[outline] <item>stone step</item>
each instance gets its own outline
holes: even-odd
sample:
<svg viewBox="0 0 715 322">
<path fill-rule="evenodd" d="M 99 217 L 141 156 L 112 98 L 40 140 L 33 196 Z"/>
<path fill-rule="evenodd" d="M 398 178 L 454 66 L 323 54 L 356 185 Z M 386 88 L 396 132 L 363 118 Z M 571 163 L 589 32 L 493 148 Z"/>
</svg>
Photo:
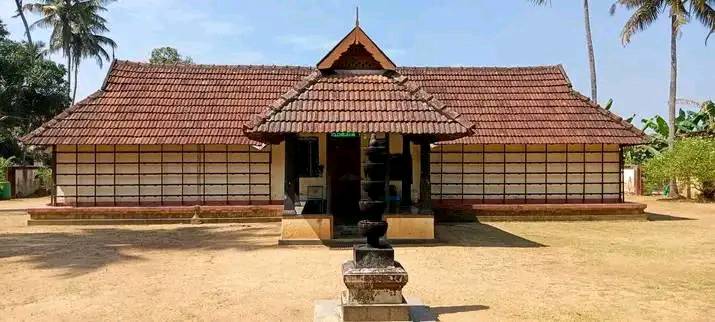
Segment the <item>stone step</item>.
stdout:
<svg viewBox="0 0 715 322">
<path fill-rule="evenodd" d="M 360 244 L 366 244 L 365 238 L 334 238 L 334 239 L 322 241 L 326 246 L 337 248 L 351 248 L 355 245 Z M 385 239 L 384 236 L 381 240 L 389 242 L 392 246 L 399 245 L 431 245 L 440 243 L 438 239 Z"/>
</svg>

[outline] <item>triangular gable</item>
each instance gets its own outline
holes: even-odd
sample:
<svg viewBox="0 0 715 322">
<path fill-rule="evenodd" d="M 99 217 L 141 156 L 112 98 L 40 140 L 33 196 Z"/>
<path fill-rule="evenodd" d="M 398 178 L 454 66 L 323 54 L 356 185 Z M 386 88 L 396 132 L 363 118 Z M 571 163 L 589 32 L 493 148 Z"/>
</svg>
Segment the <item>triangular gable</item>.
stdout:
<svg viewBox="0 0 715 322">
<path fill-rule="evenodd" d="M 358 54 L 355 58 L 362 59 L 359 54 L 366 52 L 371 56 L 372 60 L 363 64 L 367 66 L 371 69 L 376 69 L 395 70 L 396 66 L 372 40 L 367 35 L 358 25 L 353 30 L 344 37 L 317 65 L 317 68 L 321 70 L 340 69 L 335 67 L 345 66 L 346 54 Z"/>
</svg>

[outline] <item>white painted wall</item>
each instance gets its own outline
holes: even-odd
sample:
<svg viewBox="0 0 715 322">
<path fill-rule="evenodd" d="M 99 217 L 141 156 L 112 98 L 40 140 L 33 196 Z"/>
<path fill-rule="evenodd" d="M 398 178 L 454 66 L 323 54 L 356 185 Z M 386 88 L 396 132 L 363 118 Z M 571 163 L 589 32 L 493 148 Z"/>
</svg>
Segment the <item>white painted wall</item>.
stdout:
<svg viewBox="0 0 715 322">
<path fill-rule="evenodd" d="M 179 204 L 223 203 L 230 202 L 251 203 L 255 202 L 266 203 L 271 199 L 271 147 L 267 146 L 262 149 L 246 145 L 116 145 L 82 145 L 76 146 L 62 145 L 57 147 L 56 179 L 57 183 L 57 203 L 62 204 Z"/>
<path fill-rule="evenodd" d="M 152 204 L 188 204 L 233 202 L 254 203 L 281 202 L 284 197 L 284 144 L 261 148 L 244 145 L 114 145 L 65 145 L 57 146 L 56 182 L 58 204 Z M 583 200 L 618 199 L 620 191 L 619 182 L 620 170 L 618 145 L 586 145 L 439 145 L 430 150 L 432 199 L 476 199 L 485 200 L 520 199 Z M 420 169 L 418 145 L 412 144 L 413 171 L 412 200 L 418 201 Z M 318 136 L 320 141 L 320 163 L 327 167 L 326 135 L 322 134 L 304 134 Z M 309 185 L 325 185 L 325 173 L 319 178 L 300 178 L 302 192 Z M 401 143 L 399 136 L 393 135 L 390 141 L 390 153 L 401 153 Z M 400 189 L 400 181 L 394 181 L 395 186 Z"/>
<path fill-rule="evenodd" d="M 458 145 L 440 145 L 431 149 L 431 178 L 433 199 L 451 199 L 484 200 L 493 202 L 506 199 L 567 200 L 583 200 L 618 199 L 620 195 L 619 177 L 620 173 L 619 147 L 615 145 L 579 145 Z"/>
</svg>

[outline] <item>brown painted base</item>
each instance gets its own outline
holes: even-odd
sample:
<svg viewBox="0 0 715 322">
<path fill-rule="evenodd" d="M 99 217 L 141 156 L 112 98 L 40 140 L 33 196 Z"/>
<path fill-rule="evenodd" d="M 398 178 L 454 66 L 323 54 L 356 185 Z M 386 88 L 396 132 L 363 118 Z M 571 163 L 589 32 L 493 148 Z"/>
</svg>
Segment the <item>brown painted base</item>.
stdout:
<svg viewBox="0 0 715 322">
<path fill-rule="evenodd" d="M 286 215 L 282 217 L 280 244 L 310 244 L 317 243 L 324 240 L 328 240 L 332 239 L 333 233 L 333 215 Z"/>
<path fill-rule="evenodd" d="M 435 219 L 440 222 L 461 221 L 556 221 L 562 220 L 567 221 L 602 220 L 643 220 L 647 218 L 644 212 L 646 205 L 637 203 L 594 203 L 590 204 L 474 204 L 467 206 L 435 208 Z"/>
<path fill-rule="evenodd" d="M 400 240 L 404 239 L 411 240 L 432 240 L 435 238 L 434 227 L 434 216 L 430 215 L 416 214 L 387 214 L 382 217 L 388 224 L 388 230 L 386 236 L 388 240 Z"/>
<path fill-rule="evenodd" d="M 279 222 L 283 206 L 270 206 L 176 206 L 154 207 L 52 207 L 29 209 L 30 220 L 28 220 L 28 225 L 85 225 L 108 224 L 161 224 L 184 223 L 217 223 L 240 222 Z"/>
</svg>

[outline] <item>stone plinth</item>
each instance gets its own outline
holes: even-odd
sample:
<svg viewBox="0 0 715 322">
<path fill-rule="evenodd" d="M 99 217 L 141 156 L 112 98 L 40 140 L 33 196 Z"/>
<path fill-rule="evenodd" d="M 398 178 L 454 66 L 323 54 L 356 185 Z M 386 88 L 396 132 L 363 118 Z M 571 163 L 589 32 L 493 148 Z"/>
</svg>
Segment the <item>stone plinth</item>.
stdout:
<svg viewBox="0 0 715 322">
<path fill-rule="evenodd" d="M 382 247 L 377 248 L 366 245 L 353 245 L 353 261 L 356 268 L 372 267 L 376 268 L 381 267 L 390 267 L 395 265 L 394 258 L 394 249 L 389 245 L 381 241 Z"/>
<path fill-rule="evenodd" d="M 343 280 L 348 290 L 344 304 L 399 304 L 404 303 L 404 299 L 402 295 L 402 289 L 408 281 L 408 274 L 398 262 L 394 262 L 394 266 L 384 267 L 357 267 L 355 261 L 348 261 L 344 263 L 342 268 Z"/>
<path fill-rule="evenodd" d="M 422 322 L 433 322 L 437 321 L 437 316 L 425 305 L 418 299 L 412 298 L 406 298 L 406 304 L 381 305 L 375 310 L 376 305 L 370 306 L 363 306 L 355 305 L 351 316 L 345 319 L 343 315 L 343 306 L 340 299 L 322 300 L 315 301 L 314 322 L 334 322 L 351 321 L 347 319 L 353 319 L 353 321 L 374 321 L 383 318 L 382 321 L 399 321 L 399 317 L 404 315 L 403 308 L 409 309 L 409 321 Z M 388 319 L 384 319 L 386 314 L 390 314 Z"/>
<path fill-rule="evenodd" d="M 410 310 L 410 305 L 403 300 L 399 303 L 384 303 L 368 304 L 350 303 L 350 296 L 349 291 L 343 293 L 341 300 L 341 312 L 342 321 L 411 321 Z"/>
</svg>

